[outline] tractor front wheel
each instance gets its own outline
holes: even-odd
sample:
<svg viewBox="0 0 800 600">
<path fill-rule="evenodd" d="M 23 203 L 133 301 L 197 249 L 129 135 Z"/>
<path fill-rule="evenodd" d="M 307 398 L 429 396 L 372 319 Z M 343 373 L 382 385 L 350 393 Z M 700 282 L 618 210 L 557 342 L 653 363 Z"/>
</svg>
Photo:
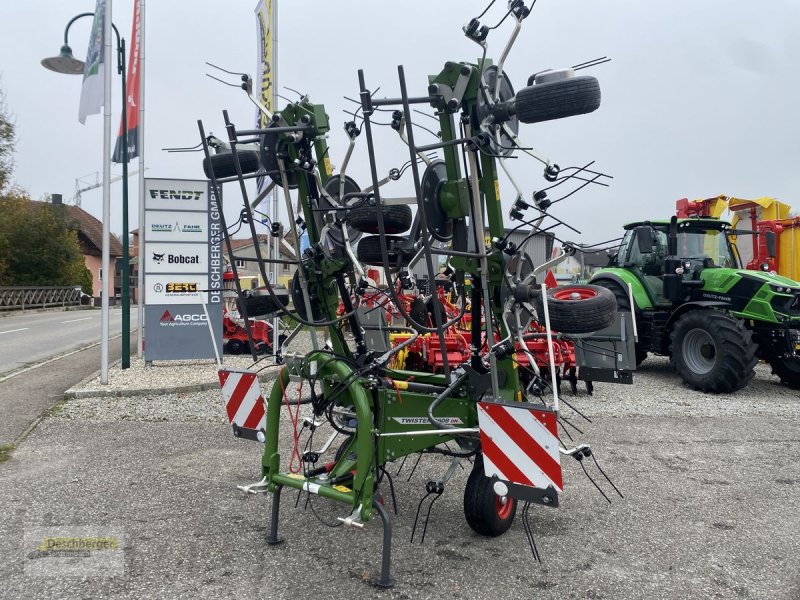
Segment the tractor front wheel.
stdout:
<svg viewBox="0 0 800 600">
<path fill-rule="evenodd" d="M 490 537 L 497 537 L 506 532 L 512 525 L 517 510 L 517 500 L 509 496 L 499 496 L 494 492 L 492 480 L 485 476 L 482 459 L 476 459 L 473 468 L 465 486 L 464 499 L 464 511 L 466 520 L 470 527 L 478 534 Z"/>
<path fill-rule="evenodd" d="M 703 392 L 720 393 L 729 393 L 744 388 L 754 376 L 754 368 L 758 360 L 756 356 L 757 345 L 752 338 L 752 332 L 745 327 L 743 321 L 723 312 L 715 310 L 692 310 L 678 317 L 671 335 L 671 363 L 683 380 L 694 388 Z"/>
<path fill-rule="evenodd" d="M 779 377 L 782 383 L 787 385 L 793 389 L 800 389 L 800 362 L 797 358 L 780 356 L 775 355 L 767 357 L 767 361 L 772 368 L 772 372 Z"/>
</svg>

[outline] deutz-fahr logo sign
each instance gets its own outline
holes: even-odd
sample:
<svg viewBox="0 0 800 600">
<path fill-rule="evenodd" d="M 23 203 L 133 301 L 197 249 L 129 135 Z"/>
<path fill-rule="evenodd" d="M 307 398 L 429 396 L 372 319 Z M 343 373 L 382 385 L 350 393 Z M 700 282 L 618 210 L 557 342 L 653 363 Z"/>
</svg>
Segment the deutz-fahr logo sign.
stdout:
<svg viewBox="0 0 800 600">
<path fill-rule="evenodd" d="M 177 222 L 173 225 L 168 223 L 155 223 L 151 224 L 151 231 L 155 233 L 175 233 L 179 232 L 186 233 L 202 233 L 203 229 L 201 225 L 197 224 L 181 224 Z"/>
<path fill-rule="evenodd" d="M 183 311 L 178 311 L 176 308 L 171 311 L 167 308 L 162 315 L 159 322 L 160 326 L 174 327 L 177 326 L 206 326 L 207 320 L 205 314 L 192 313 Z"/>
</svg>

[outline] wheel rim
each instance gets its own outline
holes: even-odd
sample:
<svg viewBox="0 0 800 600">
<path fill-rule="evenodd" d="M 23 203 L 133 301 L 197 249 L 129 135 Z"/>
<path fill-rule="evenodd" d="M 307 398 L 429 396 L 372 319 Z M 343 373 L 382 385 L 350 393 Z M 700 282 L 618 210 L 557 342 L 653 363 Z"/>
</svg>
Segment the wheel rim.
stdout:
<svg viewBox="0 0 800 600">
<path fill-rule="evenodd" d="M 496 496 L 495 508 L 499 519 L 504 520 L 510 516 L 512 512 L 513 504 L 512 500 L 507 496 Z"/>
<path fill-rule="evenodd" d="M 689 331 L 684 338 L 682 346 L 683 359 L 690 370 L 697 374 L 703 375 L 709 373 L 714 367 L 716 360 L 716 346 L 712 337 L 706 330 L 696 328 Z"/>
<path fill-rule="evenodd" d="M 553 298 L 558 300 L 573 301 L 577 301 L 584 300 L 596 297 L 598 295 L 596 291 L 590 288 L 576 286 L 568 289 L 556 290 L 553 294 Z"/>
</svg>

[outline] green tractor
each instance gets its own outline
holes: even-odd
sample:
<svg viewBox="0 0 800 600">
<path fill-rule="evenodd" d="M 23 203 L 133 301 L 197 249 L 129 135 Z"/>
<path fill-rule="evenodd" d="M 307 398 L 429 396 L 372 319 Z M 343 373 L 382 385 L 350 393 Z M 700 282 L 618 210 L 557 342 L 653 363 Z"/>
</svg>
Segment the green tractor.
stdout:
<svg viewBox="0 0 800 600">
<path fill-rule="evenodd" d="M 595 274 L 590 282 L 614 291 L 620 310 L 634 310 L 637 323 L 636 355 L 638 365 L 651 353 L 670 357 L 670 362 L 685 382 L 702 392 L 729 393 L 745 387 L 754 375 L 754 368 L 759 359 L 766 360 L 783 383 L 800 390 L 800 283 L 769 272 L 744 270 L 735 243 L 736 236 L 755 232 L 733 230 L 729 223 L 713 218 L 672 219 L 668 221 L 648 221 L 628 224 L 617 253 L 608 267 Z M 766 233 L 767 253 L 775 255 L 775 238 Z"/>
</svg>

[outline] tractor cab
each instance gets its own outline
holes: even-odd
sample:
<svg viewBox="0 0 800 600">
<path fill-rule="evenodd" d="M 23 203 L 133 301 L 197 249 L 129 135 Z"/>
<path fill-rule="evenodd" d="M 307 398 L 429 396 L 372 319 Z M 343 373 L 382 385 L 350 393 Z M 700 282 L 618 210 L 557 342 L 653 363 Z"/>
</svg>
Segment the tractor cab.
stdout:
<svg viewBox="0 0 800 600">
<path fill-rule="evenodd" d="M 623 268 L 636 275 L 653 305 L 672 305 L 675 293 L 665 293 L 665 274 L 668 282 L 677 275 L 680 288 L 702 287 L 700 275 L 704 269 L 724 267 L 737 269 L 741 268 L 738 253 L 728 234 L 731 227 L 729 223 L 715 219 L 683 219 L 677 221 L 675 256 L 679 263 L 677 268 L 671 268 L 672 273 L 667 273 L 670 256 L 669 245 L 670 221 L 641 222 L 628 224 L 618 252 L 612 262 L 613 266 Z"/>
</svg>

